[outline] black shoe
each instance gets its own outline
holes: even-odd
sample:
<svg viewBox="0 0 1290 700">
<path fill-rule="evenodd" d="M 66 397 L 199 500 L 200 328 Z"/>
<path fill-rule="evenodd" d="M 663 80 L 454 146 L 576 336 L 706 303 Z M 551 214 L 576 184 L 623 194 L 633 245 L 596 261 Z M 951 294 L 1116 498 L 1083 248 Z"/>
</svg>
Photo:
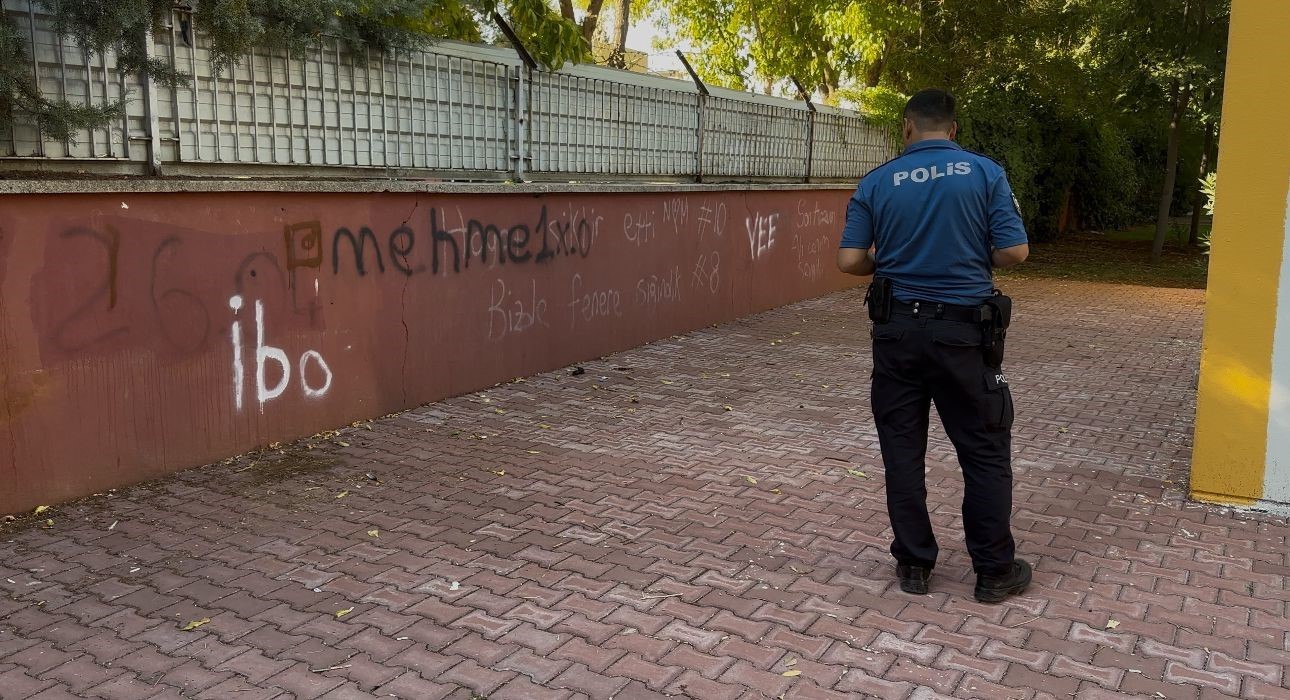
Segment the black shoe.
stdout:
<svg viewBox="0 0 1290 700">
<path fill-rule="evenodd" d="M 897 572 L 901 590 L 907 593 L 919 595 L 927 594 L 929 589 L 928 584 L 932 569 L 908 565 L 897 565 Z"/>
<path fill-rule="evenodd" d="M 1032 572 L 1031 567 L 1027 562 L 1020 560 L 1015 560 L 1005 574 L 988 576 L 978 575 L 975 591 L 975 597 L 978 602 L 985 603 L 998 603 L 1013 595 L 1022 594 L 1032 581 Z"/>
</svg>

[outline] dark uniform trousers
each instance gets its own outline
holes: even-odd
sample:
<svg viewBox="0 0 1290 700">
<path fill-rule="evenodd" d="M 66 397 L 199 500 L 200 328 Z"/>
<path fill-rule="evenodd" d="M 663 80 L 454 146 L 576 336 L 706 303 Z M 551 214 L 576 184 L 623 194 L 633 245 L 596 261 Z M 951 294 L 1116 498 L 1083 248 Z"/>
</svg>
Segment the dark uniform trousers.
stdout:
<svg viewBox="0 0 1290 700">
<path fill-rule="evenodd" d="M 962 511 L 967 545 L 976 574 L 1004 573 L 1014 560 L 1015 545 L 1010 528 L 1012 485 L 1010 451 L 1013 402 L 1001 370 L 987 367 L 981 351 L 981 329 L 970 322 L 895 314 L 888 323 L 873 326 L 874 373 L 871 399 L 885 468 L 888 509 L 894 532 L 891 550 L 898 563 L 932 568 L 939 553 L 926 505 L 925 461 L 930 404 L 934 402 L 948 436 L 956 449 L 965 481 Z"/>
</svg>

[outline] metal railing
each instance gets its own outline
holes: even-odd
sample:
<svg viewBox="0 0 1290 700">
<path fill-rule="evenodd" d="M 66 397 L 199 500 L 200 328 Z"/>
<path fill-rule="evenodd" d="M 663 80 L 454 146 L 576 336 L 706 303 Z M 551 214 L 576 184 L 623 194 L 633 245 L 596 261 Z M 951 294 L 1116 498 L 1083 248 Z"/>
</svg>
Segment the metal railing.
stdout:
<svg viewBox="0 0 1290 700">
<path fill-rule="evenodd" d="M 329 37 L 302 53 L 258 50 L 221 74 L 214 73 L 207 41 L 181 10 L 148 44 L 153 56 L 192 76 L 188 85 L 171 88 L 118 71 L 113 54 L 91 56 L 54 31 L 51 21 L 24 0 L 1 0 L 4 12 L 31 41 L 31 71 L 43 95 L 81 105 L 124 99 L 127 113 L 119 123 L 81 132 L 68 142 L 50 140 L 31 117 L 15 109 L 9 129 L 0 124 L 0 169 L 60 169 L 148 174 L 433 176 L 458 179 L 594 179 L 852 181 L 892 155 L 893 146 L 881 130 L 856 113 L 782 99 L 705 87 L 701 83 L 577 65 L 553 72 L 537 69 L 508 48 L 444 42 L 427 51 L 395 53 L 349 51 Z"/>
</svg>

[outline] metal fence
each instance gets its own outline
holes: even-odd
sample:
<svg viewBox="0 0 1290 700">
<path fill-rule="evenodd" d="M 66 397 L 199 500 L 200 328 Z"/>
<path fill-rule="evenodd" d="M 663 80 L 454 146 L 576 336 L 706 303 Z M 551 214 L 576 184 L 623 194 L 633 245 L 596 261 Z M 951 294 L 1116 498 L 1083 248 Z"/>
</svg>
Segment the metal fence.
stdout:
<svg viewBox="0 0 1290 700">
<path fill-rule="evenodd" d="M 180 11 L 148 43 L 153 56 L 192 76 L 189 85 L 170 88 L 118 71 L 113 55 L 91 55 L 54 31 L 50 20 L 25 0 L 1 0 L 4 10 L 31 42 L 31 71 L 42 94 L 78 105 L 125 99 L 126 115 L 119 123 L 83 131 L 67 142 L 50 140 L 31 117 L 15 109 L 9 129 L 0 123 L 0 169 L 76 169 L 94 172 L 135 172 L 143 174 L 435 176 L 458 179 L 854 180 L 890 156 L 894 147 L 883 132 L 855 113 L 789 100 L 705 87 L 697 83 L 590 66 L 575 66 L 553 72 L 532 68 L 508 48 L 444 42 L 420 53 L 351 52 L 334 39 L 325 39 L 301 54 L 257 50 L 233 68 L 216 75 L 204 34 L 182 30 L 192 19 Z"/>
</svg>

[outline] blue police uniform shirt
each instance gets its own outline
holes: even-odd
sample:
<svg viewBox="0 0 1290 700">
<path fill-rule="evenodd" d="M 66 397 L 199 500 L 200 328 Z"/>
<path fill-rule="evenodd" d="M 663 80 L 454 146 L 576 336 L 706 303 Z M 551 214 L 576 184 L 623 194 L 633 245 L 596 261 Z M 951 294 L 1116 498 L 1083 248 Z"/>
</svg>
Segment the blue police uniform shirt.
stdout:
<svg viewBox="0 0 1290 700">
<path fill-rule="evenodd" d="M 976 305 L 990 297 L 994 288 L 991 251 L 1028 243 L 1017 203 L 1002 167 L 989 158 L 967 151 L 952 141 L 936 139 L 912 143 L 903 154 L 865 174 L 850 201 L 840 247 L 867 249 L 875 244 L 876 274 L 892 279 L 894 298 L 903 301 L 923 300 L 958 305 Z"/>
</svg>

